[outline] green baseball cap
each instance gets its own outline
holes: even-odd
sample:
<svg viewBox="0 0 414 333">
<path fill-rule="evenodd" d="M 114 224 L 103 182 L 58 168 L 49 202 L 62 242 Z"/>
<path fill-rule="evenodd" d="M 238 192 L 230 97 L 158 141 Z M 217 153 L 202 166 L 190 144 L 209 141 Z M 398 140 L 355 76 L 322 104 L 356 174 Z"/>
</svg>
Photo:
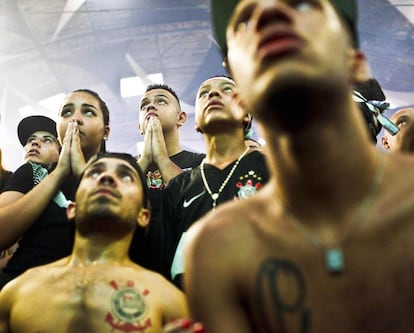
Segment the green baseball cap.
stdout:
<svg viewBox="0 0 414 333">
<path fill-rule="evenodd" d="M 240 1 L 238 0 L 211 0 L 211 17 L 212 27 L 218 44 L 223 54 L 227 54 L 226 29 L 234 9 Z M 358 48 L 359 42 L 357 30 L 357 19 L 358 15 L 357 8 L 357 0 L 330 0 L 340 15 L 348 25 L 353 39 L 353 45 Z"/>
</svg>

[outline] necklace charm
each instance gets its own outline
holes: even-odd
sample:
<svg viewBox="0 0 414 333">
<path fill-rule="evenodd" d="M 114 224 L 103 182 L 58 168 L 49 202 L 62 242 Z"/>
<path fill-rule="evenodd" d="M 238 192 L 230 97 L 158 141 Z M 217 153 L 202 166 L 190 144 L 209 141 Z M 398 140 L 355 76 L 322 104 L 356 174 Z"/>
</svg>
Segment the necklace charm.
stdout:
<svg viewBox="0 0 414 333">
<path fill-rule="evenodd" d="M 234 164 L 227 176 L 221 185 L 217 192 L 213 193 L 207 181 L 205 173 L 204 168 L 205 159 L 203 159 L 200 165 L 200 171 L 204 186 L 205 187 L 213 202 L 212 204 L 212 208 L 214 211 L 217 204 L 217 200 L 219 197 L 221 193 L 231 178 L 241 160 L 248 152 L 250 148 L 248 146 L 245 151 L 241 154 Z"/>
<path fill-rule="evenodd" d="M 348 224 L 348 228 L 336 242 L 337 246 L 331 247 L 327 246 L 317 235 L 311 232 L 305 224 L 304 224 L 297 218 L 286 208 L 284 213 L 288 222 L 311 243 L 321 248 L 323 252 L 326 268 L 329 273 L 334 274 L 344 273 L 346 267 L 344 255 L 342 248 L 351 235 L 351 233 L 356 227 L 356 225 L 366 219 L 370 209 L 375 201 L 378 192 L 383 179 L 385 166 L 385 158 L 380 156 L 378 158 L 375 174 L 373 176 L 371 186 L 364 198 L 356 209 L 353 216 Z"/>
<path fill-rule="evenodd" d="M 333 273 L 339 273 L 344 271 L 345 267 L 345 263 L 343 254 L 342 249 L 338 248 L 329 248 L 331 249 L 326 249 L 325 254 L 325 259 L 328 272 Z"/>
</svg>

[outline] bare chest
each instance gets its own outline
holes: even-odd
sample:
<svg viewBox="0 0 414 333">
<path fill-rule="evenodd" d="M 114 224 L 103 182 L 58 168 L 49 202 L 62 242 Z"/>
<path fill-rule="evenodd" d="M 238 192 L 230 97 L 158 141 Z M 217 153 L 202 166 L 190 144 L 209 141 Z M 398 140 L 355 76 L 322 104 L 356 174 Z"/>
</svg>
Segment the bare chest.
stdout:
<svg viewBox="0 0 414 333">
<path fill-rule="evenodd" d="M 414 284 L 414 247 L 411 236 L 413 232 L 412 228 L 401 228 L 395 224 L 394 228 L 384 228 L 373 235 L 360 233 L 342 247 L 344 266 L 342 272 L 332 273 L 326 268 L 325 249 L 305 241 L 299 237 L 290 239 L 281 239 L 276 243 L 263 238 L 255 250 L 256 254 L 260 253 L 254 265 L 240 275 L 250 277 L 243 282 L 247 299 L 258 332 L 339 332 L 368 333 L 411 332 L 414 326 L 412 311 L 414 304 L 414 292 L 412 288 Z"/>
<path fill-rule="evenodd" d="M 160 330 L 162 323 L 161 313 L 152 299 L 151 290 L 143 288 L 132 279 L 114 279 L 92 274 L 82 274 L 78 272 L 78 274 L 68 274 L 60 280 L 56 281 L 47 288 L 37 288 L 34 293 L 27 294 L 26 300 L 17 302 L 13 313 L 12 322 L 20 329 L 15 332 L 54 332 L 58 331 L 73 332 L 155 332 Z M 30 322 L 30 327 L 20 327 L 25 325 Z"/>
</svg>

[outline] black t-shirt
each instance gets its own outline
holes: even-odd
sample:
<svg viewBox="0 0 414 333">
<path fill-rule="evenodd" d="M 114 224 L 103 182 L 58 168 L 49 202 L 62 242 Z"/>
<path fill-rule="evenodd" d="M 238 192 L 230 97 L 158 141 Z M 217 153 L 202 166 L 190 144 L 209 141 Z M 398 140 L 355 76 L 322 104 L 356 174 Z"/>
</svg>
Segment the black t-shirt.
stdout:
<svg viewBox="0 0 414 333">
<path fill-rule="evenodd" d="M 141 228 L 137 228 L 131 243 L 129 254 L 131 260 L 147 268 L 165 275 L 166 273 L 163 269 L 162 247 L 164 231 L 162 229 L 163 224 L 161 223 L 160 219 L 164 188 L 162 179 L 158 178 L 154 178 L 150 179 L 150 175 L 158 174 L 156 170 L 147 173 L 148 196 L 151 207 L 151 217 L 149 229 L 145 231 Z M 198 166 L 206 155 L 187 151 L 183 151 L 170 157 L 175 164 L 186 172 Z"/>
<path fill-rule="evenodd" d="M 181 287 L 178 271 L 182 270 L 182 252 L 180 248 L 177 252 L 177 247 L 185 233 L 193 223 L 199 219 L 212 209 L 213 201 L 206 189 L 201 176 L 200 166 L 190 172 L 181 174 L 170 181 L 165 191 L 163 206 L 162 219 L 164 226 L 165 238 L 163 252 L 166 260 L 164 270 L 168 270 L 169 276 L 177 286 Z M 240 162 L 217 200 L 217 206 L 229 200 L 237 200 L 247 198 L 254 194 L 258 190 L 269 180 L 269 174 L 264 155 L 258 151 L 253 151 L 240 160 Z M 205 176 L 212 193 L 217 193 L 236 162 L 235 161 L 222 170 L 221 170 L 212 165 L 208 164 L 204 165 Z M 178 272 L 172 274 L 170 271 L 175 257 L 174 270 Z"/>
<path fill-rule="evenodd" d="M 66 208 L 61 206 L 68 196 L 61 193 L 52 199 L 41 214 L 23 235 L 18 242 L 19 246 L 0 275 L 0 289 L 7 282 L 30 268 L 49 263 L 69 255 L 72 249 L 74 234 L 74 225 L 66 219 Z M 32 164 L 26 163 L 16 170 L 3 191 L 17 191 L 26 194 L 39 182 L 35 176 Z M 13 223 L 12 218 L 9 223 Z"/>
<path fill-rule="evenodd" d="M 3 191 L 3 189 L 6 185 L 13 174 L 11 171 L 7 171 L 6 169 L 0 176 L 0 191 Z"/>
</svg>

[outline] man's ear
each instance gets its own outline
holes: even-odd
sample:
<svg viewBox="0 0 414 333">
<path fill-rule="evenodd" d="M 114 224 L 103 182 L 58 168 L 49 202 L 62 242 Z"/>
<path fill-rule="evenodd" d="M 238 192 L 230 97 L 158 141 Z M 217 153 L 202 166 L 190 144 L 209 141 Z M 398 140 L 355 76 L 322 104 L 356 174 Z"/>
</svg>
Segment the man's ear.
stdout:
<svg viewBox="0 0 414 333">
<path fill-rule="evenodd" d="M 196 122 L 195 127 L 196 132 L 201 133 L 202 135 L 203 132 L 198 124 Z"/>
<path fill-rule="evenodd" d="M 361 50 L 357 49 L 353 49 L 350 51 L 351 63 L 351 79 L 354 84 L 358 83 L 362 83 L 367 81 L 372 78 L 372 74 L 371 69 L 366 56 Z"/>
<path fill-rule="evenodd" d="M 252 124 L 252 120 L 253 120 L 250 114 L 245 114 L 245 116 L 243 118 L 243 123 L 245 131 L 247 131 L 251 129 Z"/>
<path fill-rule="evenodd" d="M 76 211 L 76 203 L 71 201 L 69 201 L 69 203 L 66 209 L 66 214 L 69 221 L 71 221 L 75 219 Z"/>
<path fill-rule="evenodd" d="M 180 111 L 178 115 L 177 124 L 178 127 L 180 127 L 185 124 L 186 120 L 187 120 L 187 116 L 186 112 L 182 111 Z"/>
<path fill-rule="evenodd" d="M 388 141 L 388 137 L 385 135 L 381 138 L 381 142 L 384 149 L 388 150 L 390 149 L 390 145 Z"/>
<path fill-rule="evenodd" d="M 149 225 L 151 214 L 150 210 L 146 208 L 141 208 L 140 212 L 138 214 L 137 218 L 137 222 L 138 226 L 144 229 L 146 229 Z"/>
</svg>

